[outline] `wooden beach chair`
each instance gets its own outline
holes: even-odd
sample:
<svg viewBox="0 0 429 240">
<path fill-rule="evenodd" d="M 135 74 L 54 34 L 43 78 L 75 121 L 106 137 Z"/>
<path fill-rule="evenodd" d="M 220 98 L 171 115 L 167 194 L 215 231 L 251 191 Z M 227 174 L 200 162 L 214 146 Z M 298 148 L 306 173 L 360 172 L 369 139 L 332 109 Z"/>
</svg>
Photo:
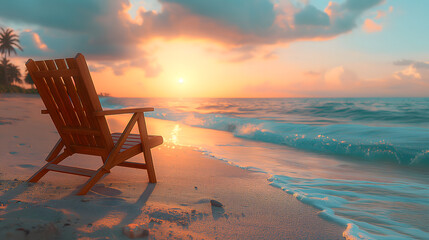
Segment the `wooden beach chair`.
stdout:
<svg viewBox="0 0 429 240">
<path fill-rule="evenodd" d="M 143 169 L 147 170 L 150 183 L 157 183 L 150 149 L 162 144 L 163 137 L 148 135 L 144 116 L 144 112 L 153 111 L 153 108 L 144 108 L 109 110 L 103 110 L 94 87 L 87 64 L 83 55 L 79 53 L 73 58 L 37 61 L 29 59 L 26 64 L 28 70 L 47 109 L 42 110 L 42 114 L 49 114 L 60 136 L 59 140 L 45 160 L 49 162 L 27 180 L 35 183 L 49 171 L 65 173 L 89 177 L 89 181 L 79 190 L 78 195 L 85 195 L 94 185 L 99 180 L 115 166 Z M 63 165 L 58 164 L 72 154 L 87 154 L 101 157 L 103 165 L 97 170 L 93 170 Z M 115 133 L 111 135 L 105 116 L 116 114 L 128 114 L 133 114 L 129 122 L 122 133 Z M 143 152 L 145 164 L 125 160 Z M 130 134 L 136 122 L 140 134 Z"/>
</svg>

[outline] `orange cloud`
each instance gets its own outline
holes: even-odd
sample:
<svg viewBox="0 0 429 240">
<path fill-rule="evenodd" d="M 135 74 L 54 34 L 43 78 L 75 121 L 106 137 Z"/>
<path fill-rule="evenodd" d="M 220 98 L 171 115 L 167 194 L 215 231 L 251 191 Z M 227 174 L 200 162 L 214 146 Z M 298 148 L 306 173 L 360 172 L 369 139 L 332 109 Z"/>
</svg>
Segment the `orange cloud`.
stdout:
<svg viewBox="0 0 429 240">
<path fill-rule="evenodd" d="M 407 68 L 400 71 L 399 72 L 395 72 L 393 76 L 397 79 L 402 79 L 404 77 L 411 77 L 415 79 L 420 79 L 422 78 L 421 75 L 413 65 L 411 65 L 407 67 Z"/>
<path fill-rule="evenodd" d="M 364 23 L 363 28 L 366 32 L 370 33 L 374 32 L 378 32 L 382 30 L 382 26 L 381 25 L 376 23 L 371 19 L 366 19 Z"/>
<path fill-rule="evenodd" d="M 332 10 L 334 6 L 333 6 L 334 4 L 331 0 L 328 5 L 324 10 L 324 11 L 328 16 L 332 17 L 333 13 L 333 10 Z"/>
<path fill-rule="evenodd" d="M 42 41 L 40 37 L 37 33 L 33 32 L 32 35 L 33 35 L 33 39 L 37 47 L 42 50 L 47 51 L 48 49 L 47 45 L 44 43 Z"/>
<path fill-rule="evenodd" d="M 140 27 L 143 23 L 143 19 L 140 13 L 144 13 L 146 10 L 142 7 L 138 7 L 136 16 L 134 18 L 130 13 L 131 8 L 132 10 L 132 5 L 130 4 L 122 3 L 122 9 L 118 10 L 118 15 L 124 18 L 129 22 L 133 24 L 140 25 Z"/>
<path fill-rule="evenodd" d="M 377 10 L 377 14 L 375 18 L 375 19 L 379 19 L 386 16 L 387 15 L 386 12 L 379 10 L 378 12 Z"/>
</svg>

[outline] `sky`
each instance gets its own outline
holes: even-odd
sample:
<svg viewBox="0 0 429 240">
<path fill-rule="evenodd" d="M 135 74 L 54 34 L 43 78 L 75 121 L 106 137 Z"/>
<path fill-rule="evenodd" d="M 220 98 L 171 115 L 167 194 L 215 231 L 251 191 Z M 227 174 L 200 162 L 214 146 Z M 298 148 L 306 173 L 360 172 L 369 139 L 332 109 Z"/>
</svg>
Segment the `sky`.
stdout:
<svg viewBox="0 0 429 240">
<path fill-rule="evenodd" d="M 32 58 L 36 60 L 72 57 L 80 51 L 86 58 L 97 90 L 118 97 L 429 97 L 429 1 L 425 0 L 232 0 L 71 0 L 64 1 L 50 0 L 15 0 L 2 2 L 0 10 L 0 26 L 13 28 L 19 35 L 23 51 L 10 59 L 24 71 L 26 59 Z"/>
</svg>

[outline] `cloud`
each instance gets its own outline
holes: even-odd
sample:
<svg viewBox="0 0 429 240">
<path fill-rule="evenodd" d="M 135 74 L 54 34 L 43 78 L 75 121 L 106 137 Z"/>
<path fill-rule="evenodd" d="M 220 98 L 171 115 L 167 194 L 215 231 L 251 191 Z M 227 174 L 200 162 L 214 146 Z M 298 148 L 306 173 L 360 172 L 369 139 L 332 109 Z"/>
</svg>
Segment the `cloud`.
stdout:
<svg viewBox="0 0 429 240">
<path fill-rule="evenodd" d="M 46 44 L 44 43 L 43 42 L 40 37 L 37 33 L 33 33 L 33 38 L 35 42 L 39 49 L 44 50 L 44 51 L 48 50 L 48 48 Z"/>
<path fill-rule="evenodd" d="M 370 8 L 384 1 L 365 0 L 349 0 L 345 2 L 343 6 L 348 9 L 350 9 L 356 11 L 362 11 Z"/>
<path fill-rule="evenodd" d="M 356 74 L 350 70 L 345 68 L 344 66 L 337 66 L 325 72 L 324 77 L 324 81 L 326 85 L 330 88 L 346 87 L 350 86 L 356 82 L 357 78 Z"/>
<path fill-rule="evenodd" d="M 395 72 L 393 76 L 398 79 L 403 79 L 407 78 L 420 79 L 422 78 L 421 75 L 414 66 L 411 65 L 407 67 L 407 68 L 397 72 Z"/>
<path fill-rule="evenodd" d="M 33 42 L 35 46 L 39 49 L 43 51 L 47 51 L 49 50 L 46 44 L 41 39 L 39 34 L 30 30 L 31 29 L 27 29 L 23 31 L 31 33 Z"/>
<path fill-rule="evenodd" d="M 207 0 L 203 1 L 199 0 L 162 0 L 163 6 L 171 3 L 189 10 L 193 14 L 201 16 L 204 18 L 214 19 L 225 25 L 236 27 L 242 31 L 247 33 L 257 33 L 271 27 L 275 18 L 274 6 L 272 2 L 267 0 Z"/>
<path fill-rule="evenodd" d="M 362 79 L 354 72 L 343 66 L 337 66 L 321 72 L 319 76 L 315 75 L 313 78 L 309 78 L 307 73 L 312 73 L 313 71 L 303 72 L 304 80 L 290 82 L 288 86 L 278 87 L 286 92 L 291 92 L 305 96 L 332 97 L 390 97 L 394 96 L 415 97 L 427 97 L 429 93 L 426 89 L 429 89 L 429 68 L 423 68 L 419 69 L 407 64 L 415 62 L 408 60 L 402 60 L 397 62 L 401 65 L 407 65 L 407 67 L 390 75 L 378 78 L 370 79 Z"/>
<path fill-rule="evenodd" d="M 398 71 L 393 74 L 371 79 L 363 79 L 355 72 L 351 70 L 346 66 L 336 66 L 334 67 L 320 71 L 306 71 L 302 72 L 302 76 L 290 81 L 279 83 L 275 83 L 267 81 L 262 83 L 246 86 L 243 90 L 251 92 L 256 96 L 266 96 L 270 94 L 276 97 L 392 97 L 396 96 L 409 97 L 428 97 L 429 95 L 429 69 L 416 70 L 407 66 L 403 71 Z"/>
<path fill-rule="evenodd" d="M 393 74 L 393 78 L 397 79 L 398 80 L 418 82 L 424 82 L 429 84 L 429 62 L 420 61 L 416 61 L 412 60 L 402 59 L 403 60 L 395 61 L 393 64 L 397 66 L 405 66 L 407 67 L 399 71 L 397 71 Z"/>
<path fill-rule="evenodd" d="M 273 47 L 267 46 L 260 46 L 248 44 L 249 45 L 245 45 L 234 47 L 230 47 L 226 48 L 222 47 L 209 47 L 205 49 L 208 52 L 214 54 L 215 57 L 224 62 L 238 63 L 257 58 L 268 60 L 271 59 L 277 59 L 278 57 L 276 53 L 273 49 Z"/>
<path fill-rule="evenodd" d="M 378 32 L 382 30 L 382 26 L 381 25 L 376 23 L 371 19 L 366 19 L 364 23 L 363 28 L 365 31 L 369 33 Z"/>
<path fill-rule="evenodd" d="M 323 26 L 329 26 L 330 24 L 330 20 L 328 15 L 324 12 L 319 10 L 313 6 L 311 5 L 307 5 L 306 7 L 296 14 L 295 14 L 294 18 L 296 26 L 297 25 L 304 25 Z"/>
<path fill-rule="evenodd" d="M 22 32 L 20 36 L 25 50 L 23 54 L 28 57 L 59 57 L 72 56 L 77 52 L 83 52 L 89 60 L 98 61 L 108 67 L 114 68 L 119 75 L 124 68 L 137 66 L 145 70 L 147 76 L 156 76 L 162 69 L 151 56 L 150 49 L 145 49 L 145 43 L 155 38 L 172 39 L 184 37 L 210 40 L 219 43 L 227 49 L 232 49 L 231 61 L 241 61 L 254 57 L 255 49 L 261 46 L 290 43 L 295 41 L 329 39 L 351 31 L 356 28 L 359 17 L 367 10 L 383 2 L 383 0 L 346 0 L 341 3 L 332 2 L 322 11 L 307 2 L 298 4 L 291 0 L 203 0 L 159 0 L 161 7 L 159 11 L 139 9 L 133 18 L 129 13 L 131 3 L 127 0 L 80 0 L 70 1 L 42 0 L 38 2 L 31 0 L 21 0 L 17 1 L 4 1 L 0 10 L 0 20 L 12 21 L 31 29 L 31 32 Z"/>
<path fill-rule="evenodd" d="M 403 66 L 410 66 L 408 65 L 415 67 L 413 68 L 422 69 L 429 69 L 429 62 L 420 61 L 416 61 L 403 59 L 403 60 L 396 61 L 395 60 L 394 65 Z"/>
<path fill-rule="evenodd" d="M 226 0 L 208 0 L 204 1 L 194 0 L 162 0 L 163 11 L 158 13 L 149 12 L 143 13 L 142 17 L 147 24 L 143 24 L 141 31 L 148 35 L 164 37 L 188 36 L 212 39 L 230 45 L 238 45 L 251 44 L 256 45 L 281 43 L 313 39 L 328 39 L 350 31 L 357 26 L 356 22 L 363 12 L 374 6 L 383 2 L 383 0 L 365 0 L 363 4 L 360 0 L 348 0 L 340 4 L 331 2 L 324 12 L 309 4 L 302 7 L 294 5 L 291 1 L 284 1 L 274 4 L 269 0 L 238 0 L 234 1 Z"/>
<path fill-rule="evenodd" d="M 378 12 L 377 10 L 377 16 L 376 14 L 375 19 L 380 19 L 386 16 L 387 15 L 385 11 L 383 11 L 379 10 Z"/>
<path fill-rule="evenodd" d="M 99 72 L 103 71 L 106 67 L 104 65 L 89 63 L 88 65 L 90 72 Z"/>
</svg>

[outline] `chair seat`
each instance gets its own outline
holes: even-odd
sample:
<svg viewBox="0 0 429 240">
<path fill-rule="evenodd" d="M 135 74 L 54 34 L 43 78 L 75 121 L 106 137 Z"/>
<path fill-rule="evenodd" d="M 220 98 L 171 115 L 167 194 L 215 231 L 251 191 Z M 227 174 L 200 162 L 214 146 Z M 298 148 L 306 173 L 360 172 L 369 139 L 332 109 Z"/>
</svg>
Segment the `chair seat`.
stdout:
<svg viewBox="0 0 429 240">
<path fill-rule="evenodd" d="M 125 142 L 119 152 L 123 152 L 137 145 L 141 145 L 141 139 L 139 134 L 129 134 Z M 148 143 L 150 148 L 152 148 L 162 144 L 164 139 L 160 136 L 150 135 L 148 137 Z M 122 133 L 113 133 L 111 134 L 114 144 L 116 144 L 120 137 Z"/>
</svg>

